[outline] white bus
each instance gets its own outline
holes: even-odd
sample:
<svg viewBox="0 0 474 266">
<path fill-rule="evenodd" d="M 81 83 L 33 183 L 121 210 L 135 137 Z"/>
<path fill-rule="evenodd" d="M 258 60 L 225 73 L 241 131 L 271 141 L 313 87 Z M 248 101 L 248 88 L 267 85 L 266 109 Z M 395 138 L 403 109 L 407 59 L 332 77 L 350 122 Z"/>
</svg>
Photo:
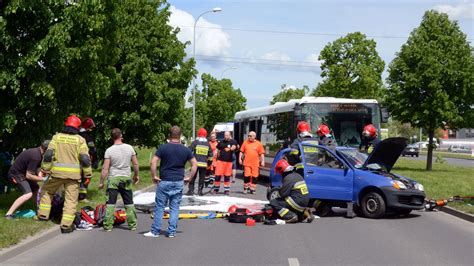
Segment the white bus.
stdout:
<svg viewBox="0 0 474 266">
<path fill-rule="evenodd" d="M 296 137 L 296 126 L 299 121 L 305 121 L 309 123 L 314 134 L 319 124 L 324 122 L 330 127 L 338 145 L 343 146 L 347 146 L 358 147 L 361 141 L 361 134 L 363 127 L 367 124 L 371 123 L 378 129 L 378 136 L 381 136 L 380 124 L 387 121 L 387 114 L 384 109 L 382 120 L 382 112 L 377 101 L 373 99 L 351 99 L 327 97 L 305 97 L 297 100 L 294 99 L 287 102 L 279 102 L 273 105 L 237 112 L 234 119 L 234 137 L 240 144 L 245 139 L 249 131 L 255 131 L 258 138 L 266 148 L 267 155 L 271 157 L 286 144 L 292 142 Z"/>
</svg>

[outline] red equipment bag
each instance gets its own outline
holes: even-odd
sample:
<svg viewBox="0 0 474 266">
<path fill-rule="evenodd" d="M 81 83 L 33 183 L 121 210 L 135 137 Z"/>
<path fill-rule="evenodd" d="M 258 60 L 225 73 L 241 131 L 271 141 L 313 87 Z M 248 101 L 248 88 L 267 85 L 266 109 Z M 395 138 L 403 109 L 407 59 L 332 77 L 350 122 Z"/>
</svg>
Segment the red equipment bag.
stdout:
<svg viewBox="0 0 474 266">
<path fill-rule="evenodd" d="M 114 214 L 114 224 L 116 225 L 121 224 L 125 222 L 127 218 L 126 212 L 124 210 L 120 209 L 118 210 L 116 210 Z"/>
<path fill-rule="evenodd" d="M 81 219 L 85 221 L 90 224 L 95 225 L 96 223 L 95 219 L 94 219 L 89 215 L 89 211 L 90 212 L 95 210 L 93 208 L 89 206 L 84 206 L 86 207 L 81 208 Z"/>
<path fill-rule="evenodd" d="M 100 204 L 96 206 L 94 214 L 94 218 L 98 226 L 102 226 L 105 218 L 106 209 L 106 205 L 104 204 Z"/>
</svg>

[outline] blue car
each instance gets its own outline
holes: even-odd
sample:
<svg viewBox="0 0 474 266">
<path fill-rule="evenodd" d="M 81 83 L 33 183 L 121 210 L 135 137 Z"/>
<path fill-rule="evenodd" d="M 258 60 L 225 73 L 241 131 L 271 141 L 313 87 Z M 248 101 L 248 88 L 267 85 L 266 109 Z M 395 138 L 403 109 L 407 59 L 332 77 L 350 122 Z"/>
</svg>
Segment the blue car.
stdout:
<svg viewBox="0 0 474 266">
<path fill-rule="evenodd" d="M 415 181 L 390 172 L 393 166 L 408 143 L 405 138 L 389 138 L 380 142 L 370 155 L 359 152 L 357 149 L 348 147 L 336 147 L 334 151 L 324 146 L 304 143 L 300 145 L 301 159 L 304 164 L 304 177 L 306 181 L 311 199 L 309 207 L 315 207 L 318 215 L 323 216 L 329 212 L 332 207 L 347 207 L 350 202 L 355 212 L 359 215 L 371 218 L 381 218 L 388 212 L 395 212 L 402 215 L 407 215 L 413 210 L 424 208 L 425 195 L 423 186 Z M 281 151 L 275 156 L 270 173 L 271 186 L 267 196 L 269 200 L 278 196 L 278 190 L 282 183 L 281 176 L 274 172 L 275 163 L 286 155 L 291 150 L 288 148 Z"/>
</svg>

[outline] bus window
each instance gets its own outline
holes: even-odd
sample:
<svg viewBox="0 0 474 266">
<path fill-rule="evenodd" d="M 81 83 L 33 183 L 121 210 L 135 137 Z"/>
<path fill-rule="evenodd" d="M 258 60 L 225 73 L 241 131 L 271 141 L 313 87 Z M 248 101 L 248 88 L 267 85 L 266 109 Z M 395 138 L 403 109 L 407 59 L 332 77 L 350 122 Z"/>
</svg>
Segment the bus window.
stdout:
<svg viewBox="0 0 474 266">
<path fill-rule="evenodd" d="M 380 128 L 380 111 L 377 104 L 369 103 L 313 103 L 309 104 L 305 104 L 302 109 L 302 120 L 307 120 L 310 124 L 313 132 L 316 132 L 317 128 L 320 123 L 326 123 L 331 129 L 334 137 L 340 146 L 345 146 L 358 147 L 361 141 L 361 134 L 363 127 L 367 124 L 372 123 L 376 128 Z"/>
</svg>

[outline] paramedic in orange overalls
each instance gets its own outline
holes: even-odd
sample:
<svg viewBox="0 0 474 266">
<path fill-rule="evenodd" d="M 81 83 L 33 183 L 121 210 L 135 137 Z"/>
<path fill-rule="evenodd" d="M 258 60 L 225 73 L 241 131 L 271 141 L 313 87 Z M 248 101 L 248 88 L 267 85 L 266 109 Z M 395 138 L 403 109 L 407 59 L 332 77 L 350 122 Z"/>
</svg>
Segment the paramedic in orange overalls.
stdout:
<svg viewBox="0 0 474 266">
<path fill-rule="evenodd" d="M 254 194 L 256 191 L 257 180 L 259 176 L 259 166 L 264 167 L 264 157 L 265 151 L 263 146 L 260 141 L 256 140 L 256 134 L 254 131 L 250 131 L 248 135 L 248 140 L 244 141 L 240 149 L 239 164 L 243 165 L 244 171 L 244 194 L 251 193 L 249 194 Z"/>
</svg>

